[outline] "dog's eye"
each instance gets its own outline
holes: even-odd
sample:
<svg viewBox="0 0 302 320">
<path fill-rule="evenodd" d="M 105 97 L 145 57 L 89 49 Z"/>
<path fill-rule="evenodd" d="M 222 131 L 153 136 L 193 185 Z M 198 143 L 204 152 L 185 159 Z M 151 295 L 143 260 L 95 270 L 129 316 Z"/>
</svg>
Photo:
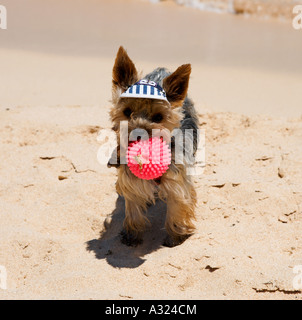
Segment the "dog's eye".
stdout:
<svg viewBox="0 0 302 320">
<path fill-rule="evenodd" d="M 127 108 L 123 111 L 124 114 L 127 118 L 131 118 L 130 117 L 132 113 L 132 111 L 129 107 Z"/>
<path fill-rule="evenodd" d="M 152 122 L 159 123 L 163 120 L 163 118 L 162 114 L 158 113 L 158 114 L 153 115 L 152 120 Z"/>
</svg>

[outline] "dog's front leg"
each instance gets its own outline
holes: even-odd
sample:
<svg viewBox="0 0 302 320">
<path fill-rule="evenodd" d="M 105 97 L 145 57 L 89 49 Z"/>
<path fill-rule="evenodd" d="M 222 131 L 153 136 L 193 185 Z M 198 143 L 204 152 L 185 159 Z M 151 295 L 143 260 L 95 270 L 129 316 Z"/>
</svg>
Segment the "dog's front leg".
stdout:
<svg viewBox="0 0 302 320">
<path fill-rule="evenodd" d="M 196 197 L 196 193 L 193 185 L 189 177 L 186 175 L 185 170 L 181 170 L 174 172 L 170 169 L 162 178 L 160 189 L 161 197 L 165 198 L 167 205 L 167 212 L 165 225 L 168 235 L 165 240 L 164 245 L 170 247 L 178 245 L 185 241 L 193 232 L 195 228 L 192 221 L 195 217 Z"/>
<path fill-rule="evenodd" d="M 144 211 L 142 207 L 139 206 L 136 202 L 129 198 L 125 197 L 125 217 L 123 225 L 123 229 L 121 233 L 121 242 L 129 246 L 136 246 L 142 243 L 142 235 L 145 228 L 146 223 L 146 219 L 144 215 Z"/>
<path fill-rule="evenodd" d="M 145 214 L 148 204 L 155 203 L 154 193 L 156 188 L 154 183 L 144 180 L 138 178 L 132 174 L 126 165 L 121 165 L 118 171 L 118 178 L 116 186 L 117 191 L 125 200 L 125 217 L 123 225 L 123 230 L 121 233 L 122 237 L 121 241 L 129 246 L 135 246 L 142 242 L 142 234 L 148 222 L 149 222 Z"/>
</svg>

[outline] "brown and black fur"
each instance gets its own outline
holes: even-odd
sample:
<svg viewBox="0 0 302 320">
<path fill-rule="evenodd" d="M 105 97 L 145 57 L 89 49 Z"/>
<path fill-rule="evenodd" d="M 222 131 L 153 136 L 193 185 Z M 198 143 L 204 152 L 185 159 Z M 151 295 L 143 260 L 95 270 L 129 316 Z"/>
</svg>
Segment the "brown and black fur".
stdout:
<svg viewBox="0 0 302 320">
<path fill-rule="evenodd" d="M 119 142 L 121 121 L 128 121 L 129 134 L 132 130 L 139 128 L 146 130 L 150 136 L 153 129 L 159 129 L 171 133 L 173 129 L 178 128 L 182 130 L 192 129 L 193 156 L 197 147 L 197 133 L 198 125 L 196 113 L 192 102 L 187 96 L 191 68 L 190 64 L 181 65 L 175 72 L 169 73 L 165 68 L 158 68 L 143 78 L 159 83 L 165 91 L 169 102 L 161 100 L 138 98 L 120 98 L 120 94 L 140 79 L 134 64 L 128 56 L 124 48 L 120 46 L 113 69 L 112 101 L 113 105 L 110 114 L 113 125 L 113 129 L 117 134 Z M 165 226 L 168 235 L 164 244 L 168 246 L 174 246 L 183 242 L 194 230 L 193 220 L 195 219 L 196 193 L 192 182 L 186 171 L 186 157 L 183 164 L 175 164 L 174 157 L 175 142 L 172 138 L 171 144 L 172 152 L 172 162 L 167 172 L 161 177 L 160 182 L 151 180 L 142 180 L 133 175 L 126 164 L 114 165 L 118 170 L 118 177 L 116 187 L 118 193 L 125 198 L 125 213 L 124 228 L 122 232 L 122 242 L 128 245 L 138 245 L 142 240 L 142 234 L 148 221 L 144 214 L 148 205 L 155 203 L 156 195 L 167 203 L 167 212 Z M 109 162 L 108 167 L 113 166 Z M 117 153 L 120 151 L 118 146 Z"/>
</svg>

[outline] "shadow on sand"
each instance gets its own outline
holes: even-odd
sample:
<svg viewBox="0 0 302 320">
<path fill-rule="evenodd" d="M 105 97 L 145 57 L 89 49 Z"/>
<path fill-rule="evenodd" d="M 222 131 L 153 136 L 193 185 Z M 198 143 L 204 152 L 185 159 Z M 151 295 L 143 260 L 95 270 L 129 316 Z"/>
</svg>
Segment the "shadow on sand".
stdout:
<svg viewBox="0 0 302 320">
<path fill-rule="evenodd" d="M 135 268 L 144 263 L 145 259 L 142 259 L 145 255 L 157 250 L 161 247 L 166 235 L 164 228 L 166 213 L 166 204 L 159 199 L 154 206 L 149 207 L 146 215 L 150 222 L 150 226 L 146 228 L 146 230 L 143 236 L 143 243 L 135 247 L 129 247 L 121 243 L 120 239 L 120 235 L 125 214 L 125 205 L 124 198 L 119 196 L 116 202 L 116 207 L 112 213 L 108 223 L 104 222 L 105 228 L 101 234 L 100 239 L 94 239 L 87 242 L 87 250 L 94 252 L 97 259 L 106 259 L 108 263 L 114 267 L 121 268 Z"/>
</svg>

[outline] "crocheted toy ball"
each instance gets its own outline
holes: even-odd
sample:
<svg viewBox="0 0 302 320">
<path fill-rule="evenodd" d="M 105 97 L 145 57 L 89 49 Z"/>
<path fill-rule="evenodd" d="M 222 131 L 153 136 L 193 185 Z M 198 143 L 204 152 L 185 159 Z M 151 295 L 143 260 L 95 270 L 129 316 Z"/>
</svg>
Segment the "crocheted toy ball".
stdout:
<svg viewBox="0 0 302 320">
<path fill-rule="evenodd" d="M 171 162 L 171 151 L 167 143 L 160 138 L 154 137 L 148 140 L 144 140 L 136 141 L 130 144 L 128 148 L 127 155 L 128 165 L 130 170 L 133 174 L 139 178 L 149 180 L 158 178 L 164 174 L 167 170 Z"/>
</svg>

